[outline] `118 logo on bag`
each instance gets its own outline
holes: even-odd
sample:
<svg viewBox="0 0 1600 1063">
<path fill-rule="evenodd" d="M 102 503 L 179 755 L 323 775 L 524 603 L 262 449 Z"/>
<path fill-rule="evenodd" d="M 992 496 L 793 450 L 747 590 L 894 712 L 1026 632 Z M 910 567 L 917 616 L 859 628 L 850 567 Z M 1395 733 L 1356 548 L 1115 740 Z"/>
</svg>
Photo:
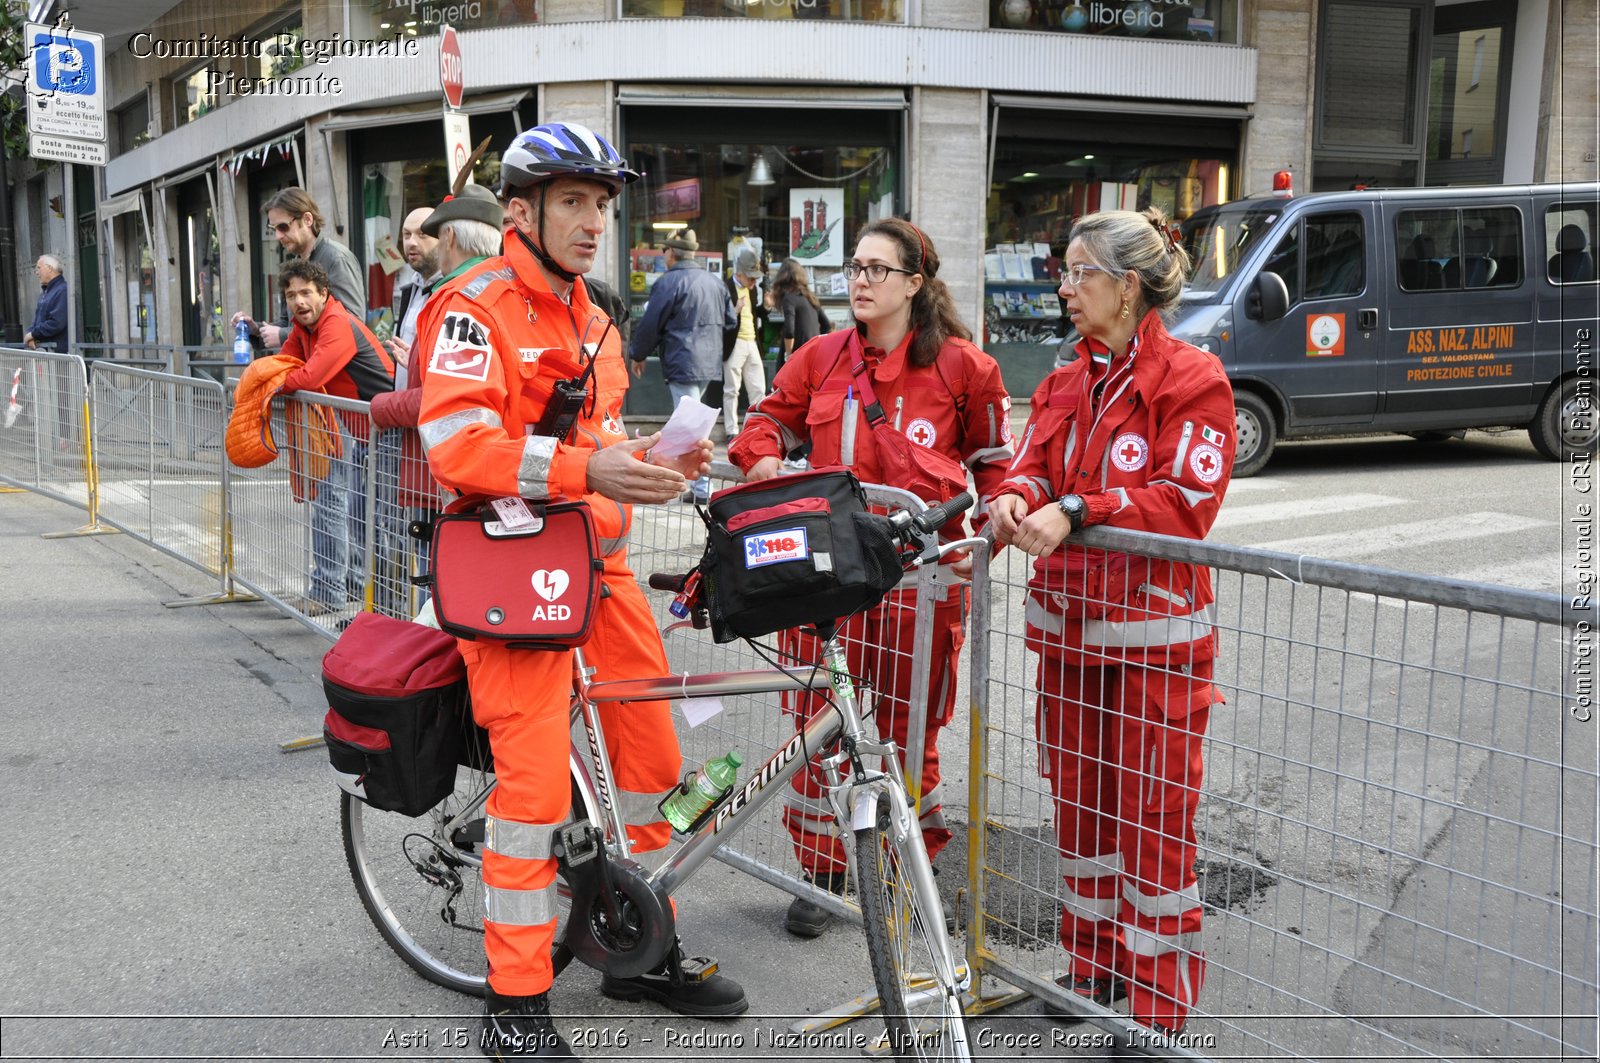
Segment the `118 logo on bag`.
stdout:
<svg viewBox="0 0 1600 1063">
<path fill-rule="evenodd" d="M 765 532 L 745 537 L 746 567 L 750 569 L 780 562 L 802 560 L 809 556 L 806 530 L 802 526 L 794 528 Z"/>
</svg>

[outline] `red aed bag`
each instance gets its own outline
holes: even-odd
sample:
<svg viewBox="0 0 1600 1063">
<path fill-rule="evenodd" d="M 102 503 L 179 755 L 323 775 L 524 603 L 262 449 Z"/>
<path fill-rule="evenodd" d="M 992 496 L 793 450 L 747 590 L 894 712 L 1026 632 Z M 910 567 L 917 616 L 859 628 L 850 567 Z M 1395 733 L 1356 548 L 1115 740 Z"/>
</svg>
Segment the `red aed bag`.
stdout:
<svg viewBox="0 0 1600 1063">
<path fill-rule="evenodd" d="M 441 629 L 466 640 L 491 639 L 524 648 L 561 650 L 581 645 L 589 639 L 594 613 L 602 592 L 602 563 L 592 513 L 583 502 L 548 504 L 524 500 L 536 520 L 528 527 L 508 530 L 489 506 L 442 516 L 434 522 L 432 543 L 434 608 Z"/>
</svg>

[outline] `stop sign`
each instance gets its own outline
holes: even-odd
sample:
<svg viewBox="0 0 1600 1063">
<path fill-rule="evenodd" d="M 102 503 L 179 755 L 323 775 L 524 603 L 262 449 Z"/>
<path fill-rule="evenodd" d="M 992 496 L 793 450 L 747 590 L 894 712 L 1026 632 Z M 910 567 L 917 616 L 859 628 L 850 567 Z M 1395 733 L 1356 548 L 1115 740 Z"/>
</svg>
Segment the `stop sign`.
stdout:
<svg viewBox="0 0 1600 1063">
<path fill-rule="evenodd" d="M 457 34 L 453 27 L 444 24 L 441 28 L 440 43 L 440 81 L 446 102 L 453 108 L 459 108 L 462 103 L 464 88 L 464 67 Z"/>
</svg>

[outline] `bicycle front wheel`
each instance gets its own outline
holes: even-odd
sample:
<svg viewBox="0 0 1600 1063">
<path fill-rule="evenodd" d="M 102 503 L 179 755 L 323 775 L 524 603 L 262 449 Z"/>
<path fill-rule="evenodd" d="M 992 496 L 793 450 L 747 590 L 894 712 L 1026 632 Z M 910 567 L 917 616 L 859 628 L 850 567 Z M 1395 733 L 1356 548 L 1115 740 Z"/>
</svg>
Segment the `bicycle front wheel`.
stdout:
<svg viewBox="0 0 1600 1063">
<path fill-rule="evenodd" d="M 467 995 L 482 996 L 486 981 L 483 921 L 485 906 L 481 873 L 485 826 L 484 802 L 495 781 L 492 773 L 464 766 L 458 768 L 455 790 L 435 807 L 416 819 L 376 809 L 347 793 L 341 795 L 341 828 L 349 871 L 366 912 L 388 945 L 421 976 L 439 985 Z M 563 876 L 557 875 L 558 919 L 554 942 L 555 974 L 570 960 L 570 952 L 563 948 L 572 896 Z M 572 783 L 572 819 L 593 812 L 586 781 L 575 768 Z"/>
<path fill-rule="evenodd" d="M 892 1055 L 903 1063 L 918 1061 L 963 1061 L 972 1059 L 960 1003 L 966 981 L 945 927 L 942 907 L 935 891 L 918 889 L 914 867 L 928 860 L 915 822 L 903 843 L 894 839 L 887 797 L 879 802 L 876 824 L 856 832 L 856 849 L 862 913 L 868 948 Z"/>
</svg>

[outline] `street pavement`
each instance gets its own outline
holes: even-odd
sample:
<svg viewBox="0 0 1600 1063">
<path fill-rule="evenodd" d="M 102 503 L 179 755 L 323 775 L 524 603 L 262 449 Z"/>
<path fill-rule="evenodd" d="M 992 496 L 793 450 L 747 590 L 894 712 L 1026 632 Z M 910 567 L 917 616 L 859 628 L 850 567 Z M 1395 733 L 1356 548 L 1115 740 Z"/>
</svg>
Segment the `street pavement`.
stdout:
<svg viewBox="0 0 1600 1063">
<path fill-rule="evenodd" d="M 0 935 L 0 1059 L 477 1059 L 460 1041 L 476 1042 L 478 1004 L 418 978 L 385 946 L 358 903 L 340 845 L 336 793 L 321 749 L 284 754 L 280 742 L 318 732 L 325 707 L 318 675 L 328 640 L 260 603 L 164 609 L 163 603 L 213 590 L 214 580 L 126 535 L 42 539 L 82 524 L 84 512 L 30 493 L 0 493 L 0 566 L 8 588 L 0 626 L 1 800 L 12 854 Z M 825 1035 L 786 1042 L 792 1017 L 826 1010 L 870 989 L 871 981 L 860 930 L 844 924 L 809 943 L 786 935 L 780 924 L 789 896 L 721 863 L 710 863 L 680 902 L 682 932 L 692 952 L 714 954 L 749 993 L 751 1013 L 731 1022 L 689 1021 L 646 1004 L 619 1004 L 598 994 L 599 974 L 574 964 L 552 991 L 554 1010 L 589 1059 L 852 1059 L 882 1028 L 867 1018 Z M 1057 1025 L 1027 1001 L 973 1024 L 988 1059 L 1092 1057 L 1093 1027 Z"/>
</svg>

